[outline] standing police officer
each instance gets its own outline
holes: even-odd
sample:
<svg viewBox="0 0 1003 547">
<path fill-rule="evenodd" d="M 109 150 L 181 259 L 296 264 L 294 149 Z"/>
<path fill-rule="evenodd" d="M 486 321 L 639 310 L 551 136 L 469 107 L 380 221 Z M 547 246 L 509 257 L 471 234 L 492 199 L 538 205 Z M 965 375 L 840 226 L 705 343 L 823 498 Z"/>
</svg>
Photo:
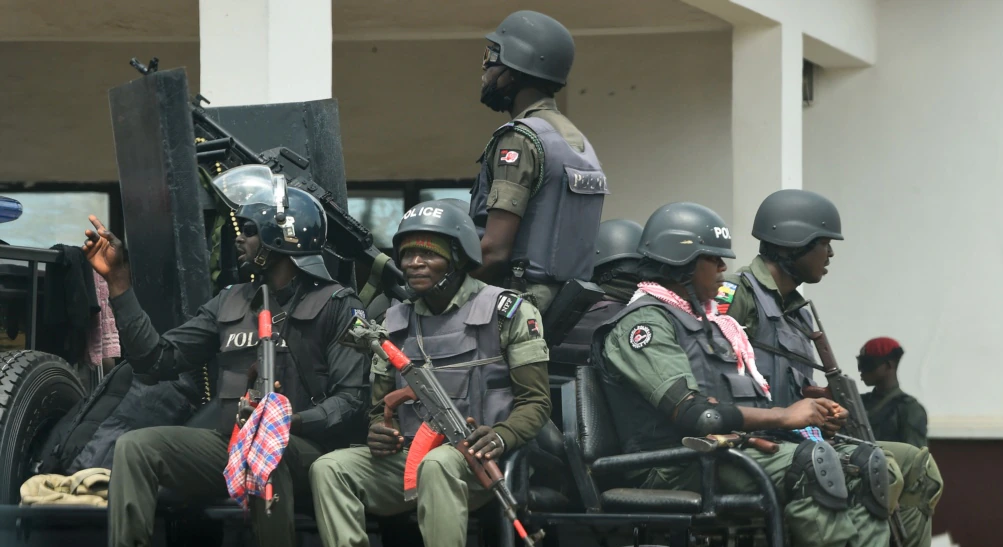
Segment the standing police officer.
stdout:
<svg viewBox="0 0 1003 547">
<path fill-rule="evenodd" d="M 637 270 L 641 281 L 630 304 L 596 331 L 593 352 L 624 454 L 680 446 L 682 437 L 814 426 L 832 430 L 844 416 L 845 410 L 827 399 L 806 399 L 786 408 L 770 408 L 769 387 L 757 370 L 752 348 L 739 325 L 730 317 L 717 315 L 712 304 L 726 267 L 723 258 L 734 258 L 724 220 L 712 210 L 695 203 L 672 203 L 657 210 L 646 223 L 638 250 L 643 257 Z M 866 511 L 867 499 L 847 496 L 863 481 L 859 476 L 844 475 L 839 460 L 853 453 L 857 447 L 805 440 L 799 444 L 781 442 L 775 455 L 742 449 L 760 464 L 776 486 L 784 507 L 784 520 L 796 546 L 887 545 L 890 533 L 885 518 Z M 693 464 L 672 467 L 659 467 L 633 473 L 626 479 L 639 488 L 699 490 L 700 474 Z M 749 476 L 731 466 L 720 467 L 721 489 L 731 492 L 755 492 L 755 483 Z M 873 468 L 877 478 L 902 482 L 895 464 Z"/>
<path fill-rule="evenodd" d="M 217 428 L 155 427 L 128 432 L 116 442 L 109 498 L 110 546 L 151 546 L 159 486 L 167 487 L 187 498 L 221 498 L 229 495 L 223 473 L 228 457 L 228 440 L 235 423 L 238 400 L 245 395 L 256 355 L 257 335 L 256 312 L 250 305 L 258 284 L 266 283 L 271 291 L 274 330 L 281 335 L 276 348 L 276 385 L 289 398 L 293 413 L 289 445 L 271 476 L 277 501 L 267 517 L 263 501 L 251 496 L 254 526 L 260 546 L 295 546 L 294 493 L 307 494 L 309 465 L 326 451 L 361 439 L 360 420 L 368 385 L 368 364 L 360 354 L 334 342 L 362 306 L 352 291 L 335 283 L 326 272 L 321 252 L 326 236 L 326 217 L 319 203 L 302 190 L 288 188 L 287 203 L 276 202 L 272 180 L 257 180 L 253 175 L 247 178 L 266 190 L 236 211 L 243 230 L 235 241 L 242 267 L 256 274 L 257 282 L 230 286 L 200 308 L 193 319 L 159 336 L 131 290 L 131 274 L 122 242 L 94 217 L 83 248 L 93 268 L 109 282 L 110 301 L 125 354 L 136 371 L 165 380 L 197 367 L 216 357 L 219 367 L 217 398 L 207 407 Z"/>
<path fill-rule="evenodd" d="M 755 349 L 756 360 L 771 386 L 774 406 L 786 406 L 802 399 L 802 387 L 814 384 L 812 373 L 819 367 L 814 358 L 813 344 L 804 331 L 814 331 L 813 319 L 804 307 L 805 299 L 796 289 L 803 283 L 815 284 L 821 281 L 834 254 L 831 245 L 832 240 L 842 240 L 840 215 L 834 204 L 823 196 L 806 190 L 788 189 L 775 192 L 764 200 L 755 216 L 752 235 L 760 241 L 760 253 L 750 265 L 739 270 L 738 275 L 727 277 L 719 290 L 717 298 L 720 311 L 733 317 L 743 326 Z M 927 546 L 931 544 L 933 511 L 942 494 L 943 483 L 937 464 L 926 448 L 919 449 L 908 444 L 882 441 L 879 446 L 895 459 L 905 477 L 904 490 L 900 499 L 899 513 L 907 533 L 907 546 Z"/>
<path fill-rule="evenodd" d="M 571 279 L 588 280 L 591 276 L 592 255 L 605 195 L 609 193 L 606 180 L 594 150 L 583 134 L 558 109 L 553 95 L 566 85 L 574 57 L 575 45 L 568 30 L 552 17 L 533 11 L 517 11 L 506 18 L 495 31 L 485 36 L 489 42 L 483 60 L 481 102 L 498 112 L 506 112 L 514 118 L 494 132 L 480 159 L 481 169 L 471 193 L 470 214 L 481 235 L 482 265 L 471 275 L 486 282 L 529 293 L 541 312 L 545 311 L 564 282 Z"/>
<path fill-rule="evenodd" d="M 393 241 L 397 259 L 405 274 L 408 286 L 419 296 L 412 302 L 398 303 L 387 311 L 384 323 L 390 339 L 413 361 L 431 367 L 461 413 L 480 424 L 468 438 L 469 450 L 478 457 L 495 460 L 537 436 L 550 413 L 547 372 L 548 351 L 542 335 L 541 316 L 534 306 L 509 291 L 476 280 L 465 273 L 481 264 L 476 229 L 466 212 L 442 200 L 418 204 L 404 215 Z M 447 444 L 430 450 L 418 467 L 417 500 L 404 501 L 404 470 L 410 443 L 422 422 L 410 403 L 398 407 L 393 427 L 384 426 L 384 396 L 407 385 L 394 368 L 377 356 L 373 360 L 374 380 L 368 447 L 353 447 L 320 457 L 310 470 L 320 535 L 327 547 L 368 545 L 365 523 L 365 512 L 386 516 L 417 508 L 419 525 L 426 546 L 461 547 L 466 544 L 468 512 L 486 504 L 493 495 L 479 483 L 459 450 Z"/>
</svg>

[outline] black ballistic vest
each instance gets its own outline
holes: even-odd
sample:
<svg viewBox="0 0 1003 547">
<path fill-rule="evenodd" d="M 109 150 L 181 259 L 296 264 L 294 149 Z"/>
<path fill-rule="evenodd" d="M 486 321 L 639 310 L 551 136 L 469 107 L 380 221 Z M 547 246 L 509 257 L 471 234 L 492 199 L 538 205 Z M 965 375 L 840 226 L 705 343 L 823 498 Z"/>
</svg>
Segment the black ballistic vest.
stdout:
<svg viewBox="0 0 1003 547">
<path fill-rule="evenodd" d="M 272 301 L 273 331 L 282 337 L 276 344 L 275 379 L 283 386 L 282 393 L 288 397 L 294 413 L 301 412 L 318 404 L 327 386 L 326 340 L 322 340 L 322 326 L 314 320 L 328 303 L 352 292 L 336 284 L 308 281 L 299 288 L 300 295 L 295 296 L 286 306 L 292 306 L 291 313 Z M 257 360 L 257 315 L 249 306 L 257 288 L 251 284 L 240 284 L 227 290 L 218 315 L 220 348 L 217 358 L 219 369 L 217 380 L 218 392 L 216 396 L 220 410 L 220 430 L 228 435 L 234 426 L 238 399 L 244 395 L 249 387 L 248 371 Z M 304 381 L 312 383 L 310 387 L 304 386 Z M 290 346 L 295 346 L 295 352 L 290 351 Z"/>
<path fill-rule="evenodd" d="M 814 330 L 812 318 L 807 309 L 801 308 L 796 314 L 784 314 L 774 299 L 750 271 L 742 274 L 751 284 L 756 302 L 758 321 L 757 331 L 753 339 L 757 366 L 760 372 L 767 380 L 771 388 L 773 406 L 787 407 L 802 399 L 801 390 L 804 386 L 815 385 L 813 378 L 814 368 L 787 355 L 783 351 L 789 352 L 811 362 L 815 362 L 813 344 L 795 325 L 810 332 Z"/>
<path fill-rule="evenodd" d="M 386 312 L 385 326 L 391 341 L 417 366 L 425 366 L 426 356 L 430 359 L 436 377 L 464 417 L 473 417 L 479 424 L 493 425 L 506 419 L 512 411 L 513 398 L 509 366 L 502 352 L 496 304 L 505 290 L 494 286 L 484 286 L 460 308 L 439 315 L 418 316 L 410 302 L 396 304 Z M 403 436 L 410 441 L 423 422 L 411 401 L 398 408 L 397 413 Z M 397 372 L 396 385 L 399 390 L 406 386 L 405 379 Z"/>
<path fill-rule="evenodd" d="M 606 336 L 621 319 L 632 311 L 647 306 L 656 306 L 664 312 L 674 328 L 677 342 L 687 354 L 691 368 L 702 395 L 715 398 L 721 403 L 731 403 L 741 406 L 766 408 L 770 406 L 765 393 L 750 375 L 737 373 L 737 356 L 717 324 L 711 323 L 712 337 L 719 348 L 727 348 L 727 353 L 721 354 L 713 350 L 704 333 L 701 321 L 686 312 L 646 295 L 628 305 L 615 316 L 597 329 L 593 341 L 593 358 L 599 366 L 603 380 L 603 387 L 624 453 L 628 453 L 666 448 L 680 444 L 683 435 L 663 412 L 643 398 L 612 371 L 602 363 L 602 352 Z"/>
<path fill-rule="evenodd" d="M 579 152 L 569 145 L 549 123 L 540 118 L 529 117 L 515 120 L 504 125 L 496 131 L 482 160 L 481 171 L 471 191 L 470 213 L 482 236 L 488 214 L 487 206 L 494 167 L 488 159 L 495 141 L 500 134 L 517 126 L 524 126 L 529 128 L 543 149 L 543 180 L 536 194 L 531 196 L 514 243 L 511 263 L 525 263 L 525 279 L 532 284 L 559 284 L 571 279 L 589 280 L 591 276 L 594 248 L 605 195 L 609 193 L 607 181 L 595 152 L 586 138 L 584 152 Z"/>
</svg>

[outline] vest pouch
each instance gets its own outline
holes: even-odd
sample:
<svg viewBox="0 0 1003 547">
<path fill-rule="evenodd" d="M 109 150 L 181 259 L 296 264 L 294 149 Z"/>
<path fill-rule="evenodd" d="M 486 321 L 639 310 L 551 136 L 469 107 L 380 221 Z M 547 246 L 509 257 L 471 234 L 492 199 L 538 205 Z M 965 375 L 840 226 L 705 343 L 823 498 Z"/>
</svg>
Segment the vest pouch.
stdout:
<svg viewBox="0 0 1003 547">
<path fill-rule="evenodd" d="M 473 336 L 469 336 L 463 330 L 439 335 L 427 335 L 423 336 L 425 351 L 433 362 L 443 361 L 460 363 L 470 361 L 477 349 L 477 339 Z M 409 337 L 404 343 L 401 349 L 415 363 L 424 363 L 424 357 L 414 337 Z"/>
<path fill-rule="evenodd" d="M 724 380 L 732 397 L 731 403 L 740 406 L 754 407 L 759 406 L 758 402 L 765 399 L 765 394 L 762 389 L 752 377 L 746 375 L 730 374 L 721 374 Z"/>
<path fill-rule="evenodd" d="M 801 334 L 793 330 L 794 327 L 787 325 L 783 325 L 777 331 L 777 339 L 780 347 L 814 362 L 814 352 L 810 342 Z M 791 362 L 800 369 L 806 367 L 811 370 L 807 365 L 793 361 Z"/>
</svg>

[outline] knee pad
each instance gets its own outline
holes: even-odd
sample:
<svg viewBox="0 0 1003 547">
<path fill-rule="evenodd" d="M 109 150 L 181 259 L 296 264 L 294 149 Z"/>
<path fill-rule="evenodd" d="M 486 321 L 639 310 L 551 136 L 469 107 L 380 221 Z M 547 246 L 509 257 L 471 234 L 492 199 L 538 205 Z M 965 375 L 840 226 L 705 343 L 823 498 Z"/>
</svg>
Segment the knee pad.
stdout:
<svg viewBox="0 0 1003 547">
<path fill-rule="evenodd" d="M 855 490 L 855 498 L 860 501 L 871 514 L 884 520 L 889 517 L 889 481 L 888 462 L 883 452 L 877 445 L 867 443 L 859 445 L 850 456 L 849 463 L 859 469 L 860 483 Z"/>
<path fill-rule="evenodd" d="M 795 450 L 791 466 L 784 477 L 784 485 L 789 500 L 810 498 L 825 508 L 838 511 L 847 509 L 848 493 L 839 455 L 829 443 L 806 440 L 799 444 Z"/>
<path fill-rule="evenodd" d="M 900 506 L 916 507 L 927 517 L 931 516 L 943 492 L 943 480 L 936 462 L 927 448 L 921 448 L 912 464 L 909 471 L 905 478 L 905 489 L 900 499 Z"/>
</svg>

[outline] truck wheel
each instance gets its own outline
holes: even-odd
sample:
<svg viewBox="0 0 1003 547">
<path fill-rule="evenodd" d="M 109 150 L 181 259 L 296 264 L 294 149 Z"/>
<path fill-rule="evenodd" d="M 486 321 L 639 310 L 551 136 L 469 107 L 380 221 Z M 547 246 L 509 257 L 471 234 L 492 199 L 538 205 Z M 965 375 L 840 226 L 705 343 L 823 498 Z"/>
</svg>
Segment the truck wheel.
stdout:
<svg viewBox="0 0 1003 547">
<path fill-rule="evenodd" d="M 84 395 L 84 389 L 74 372 L 64 360 L 57 356 L 33 350 L 0 352 L 0 504 L 18 504 L 20 500 L 20 485 L 33 474 L 41 459 L 42 448 L 53 427 Z"/>
</svg>

